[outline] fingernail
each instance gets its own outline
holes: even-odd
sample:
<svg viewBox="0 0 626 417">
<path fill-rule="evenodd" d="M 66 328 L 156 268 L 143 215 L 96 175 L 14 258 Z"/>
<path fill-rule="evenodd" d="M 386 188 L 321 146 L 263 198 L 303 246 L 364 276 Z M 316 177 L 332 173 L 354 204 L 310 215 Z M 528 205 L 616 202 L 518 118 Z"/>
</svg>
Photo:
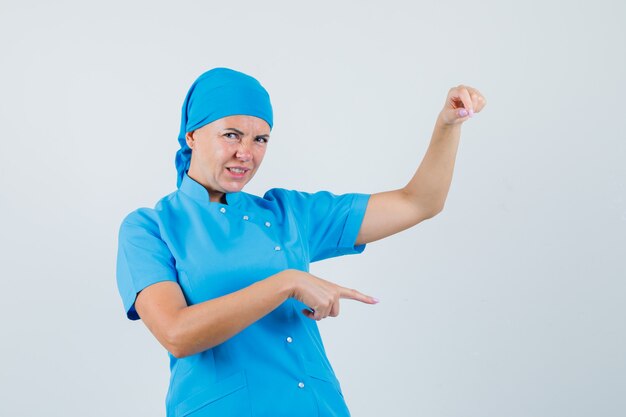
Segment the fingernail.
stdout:
<svg viewBox="0 0 626 417">
<path fill-rule="evenodd" d="M 468 113 L 466 109 L 462 108 L 461 108 L 458 113 L 461 117 L 464 117 L 468 115 Z"/>
<path fill-rule="evenodd" d="M 373 302 L 375 303 L 379 303 L 380 301 L 378 298 L 372 297 Z"/>
<path fill-rule="evenodd" d="M 474 113 L 473 109 L 470 109 L 469 112 L 469 117 L 473 117 Z"/>
</svg>

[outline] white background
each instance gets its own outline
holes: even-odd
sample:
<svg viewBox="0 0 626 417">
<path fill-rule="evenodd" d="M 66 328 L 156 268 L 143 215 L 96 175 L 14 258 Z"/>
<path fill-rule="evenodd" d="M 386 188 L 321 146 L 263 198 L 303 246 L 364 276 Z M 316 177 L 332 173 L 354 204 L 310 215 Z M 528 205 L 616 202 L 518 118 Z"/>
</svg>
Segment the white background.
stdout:
<svg viewBox="0 0 626 417">
<path fill-rule="evenodd" d="M 122 217 L 139 206 L 150 207 L 176 187 L 174 162 L 182 101 L 189 86 L 198 75 L 214 66 L 227 66 L 254 75 L 269 91 L 274 105 L 275 126 L 265 163 L 245 191 L 260 194 L 271 187 L 372 193 L 401 187 L 410 179 L 427 148 L 434 123 L 450 87 L 462 83 L 477 87 L 489 100 L 486 109 L 464 125 L 452 186 L 443 212 L 409 231 L 370 245 L 362 255 L 334 259 L 311 266 L 315 274 L 381 298 L 375 307 L 344 301 L 341 316 L 320 323 L 329 356 L 354 416 L 607 417 L 626 415 L 626 283 L 626 151 L 624 127 L 626 8 L 621 0 L 487 2 L 335 1 L 227 1 L 165 2 L 1 1 L 0 6 L 0 161 L 1 329 L 0 416 L 162 416 L 169 373 L 166 353 L 141 322 L 126 320 L 115 282 L 117 234 Z"/>
</svg>

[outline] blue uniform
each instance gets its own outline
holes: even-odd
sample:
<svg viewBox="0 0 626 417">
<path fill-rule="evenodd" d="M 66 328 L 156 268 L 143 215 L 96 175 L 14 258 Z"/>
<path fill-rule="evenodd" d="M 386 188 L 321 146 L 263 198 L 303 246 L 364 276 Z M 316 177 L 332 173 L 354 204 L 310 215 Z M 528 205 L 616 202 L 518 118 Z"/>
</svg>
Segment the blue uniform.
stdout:
<svg viewBox="0 0 626 417">
<path fill-rule="evenodd" d="M 139 319 L 134 304 L 137 293 L 147 286 L 160 281 L 171 281 L 179 283 L 189 306 L 231 293 L 286 269 L 308 270 L 310 262 L 337 256 L 363 252 L 365 245 L 354 246 L 369 198 L 368 194 L 346 194 L 337 196 L 328 192 L 306 193 L 276 188 L 268 191 L 263 198 L 243 192 L 225 194 L 227 204 L 211 202 L 205 188 L 185 174 L 178 190 L 160 200 L 154 209 L 139 209 L 125 217 L 120 230 L 116 281 L 129 319 Z M 306 306 L 294 299 L 288 299 L 272 312 L 220 345 L 194 355 L 179 359 L 169 354 L 171 374 L 166 403 L 167 417 L 236 416 L 275 417 L 350 416 L 339 383 L 327 358 L 316 322 L 304 316 L 301 312 Z"/>
</svg>

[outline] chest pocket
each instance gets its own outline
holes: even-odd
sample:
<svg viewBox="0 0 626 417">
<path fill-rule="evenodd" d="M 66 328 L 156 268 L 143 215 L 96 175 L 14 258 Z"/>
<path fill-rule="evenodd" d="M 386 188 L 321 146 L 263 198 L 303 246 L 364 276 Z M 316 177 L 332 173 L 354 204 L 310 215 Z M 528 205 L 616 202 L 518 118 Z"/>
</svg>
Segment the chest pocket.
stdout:
<svg viewBox="0 0 626 417">
<path fill-rule="evenodd" d="M 278 234 L 272 228 L 234 214 L 200 223 L 186 235 L 187 256 L 177 263 L 179 274 L 179 282 L 188 301 L 194 304 L 234 292 L 289 267 L 285 249 Z"/>
</svg>

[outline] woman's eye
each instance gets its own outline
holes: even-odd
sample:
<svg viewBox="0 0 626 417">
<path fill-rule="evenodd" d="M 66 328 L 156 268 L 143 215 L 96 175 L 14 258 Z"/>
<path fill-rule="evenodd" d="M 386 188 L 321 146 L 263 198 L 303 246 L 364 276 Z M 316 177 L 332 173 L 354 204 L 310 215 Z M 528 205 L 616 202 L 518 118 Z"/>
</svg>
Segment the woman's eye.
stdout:
<svg viewBox="0 0 626 417">
<path fill-rule="evenodd" d="M 262 143 L 267 143 L 268 141 L 268 139 L 264 137 L 257 137 L 256 140 Z"/>
<path fill-rule="evenodd" d="M 237 139 L 237 135 L 236 133 L 228 132 L 229 133 L 225 133 L 225 135 L 223 135 L 230 139 Z"/>
</svg>

